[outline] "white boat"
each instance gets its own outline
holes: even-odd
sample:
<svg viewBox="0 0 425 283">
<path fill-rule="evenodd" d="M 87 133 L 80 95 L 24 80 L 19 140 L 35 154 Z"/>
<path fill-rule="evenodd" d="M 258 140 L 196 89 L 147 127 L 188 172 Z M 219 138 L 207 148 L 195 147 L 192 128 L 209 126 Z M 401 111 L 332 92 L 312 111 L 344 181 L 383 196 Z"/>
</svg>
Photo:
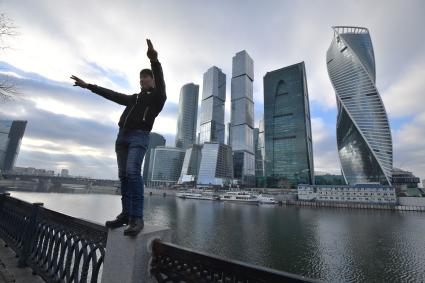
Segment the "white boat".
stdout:
<svg viewBox="0 0 425 283">
<path fill-rule="evenodd" d="M 220 200 L 224 201 L 235 202 L 258 204 L 259 202 L 257 196 L 245 191 L 230 191 L 220 195 Z"/>
<path fill-rule="evenodd" d="M 260 195 L 257 196 L 257 198 L 260 204 L 277 204 L 278 202 L 274 197 L 270 196 L 268 196 L 260 194 Z"/>
<path fill-rule="evenodd" d="M 192 199 L 211 200 L 219 200 L 219 196 L 218 196 L 211 192 L 181 192 L 176 194 L 177 197 L 185 199 Z"/>
</svg>

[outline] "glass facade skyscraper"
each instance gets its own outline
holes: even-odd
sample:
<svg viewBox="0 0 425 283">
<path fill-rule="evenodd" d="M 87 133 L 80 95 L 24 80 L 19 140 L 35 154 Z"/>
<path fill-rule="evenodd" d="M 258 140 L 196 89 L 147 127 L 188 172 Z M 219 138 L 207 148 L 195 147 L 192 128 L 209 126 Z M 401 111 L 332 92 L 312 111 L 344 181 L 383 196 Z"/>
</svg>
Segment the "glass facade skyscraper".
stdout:
<svg viewBox="0 0 425 283">
<path fill-rule="evenodd" d="M 196 144 L 192 144 L 186 150 L 182 168 L 181 175 L 179 179 L 179 183 L 190 182 L 195 182 L 197 178 L 199 171 L 200 164 L 202 155 L 201 156 L 202 145 Z"/>
<path fill-rule="evenodd" d="M 186 84 L 181 88 L 179 102 L 179 111 L 177 123 L 177 128 L 176 135 L 175 146 L 179 148 L 186 149 L 192 144 L 196 143 L 196 135 L 197 117 L 198 107 L 199 87 L 200 86 L 192 83 L 188 83 L 190 84 Z"/>
<path fill-rule="evenodd" d="M 348 184 L 375 182 L 385 185 L 391 185 L 392 164 L 393 160 L 392 138 L 387 114 L 376 85 L 375 57 L 369 32 L 367 28 L 342 26 L 333 28 L 334 36 L 326 55 L 328 73 L 335 91 L 338 109 L 337 122 L 337 145 L 343 176 Z"/>
<path fill-rule="evenodd" d="M 26 127 L 27 121 L 23 121 L 19 120 L 12 121 L 2 120 L 0 123 L 0 170 L 12 170 L 15 165 L 16 161 L 20 148 L 22 140 Z"/>
<path fill-rule="evenodd" d="M 264 123 L 265 145 L 265 172 L 267 179 L 267 185 L 272 187 L 279 186 L 283 182 L 288 182 L 293 186 L 298 183 L 303 183 L 314 184 L 314 174 L 313 155 L 309 101 L 304 61 L 290 66 L 267 73 L 264 77 Z"/>
<path fill-rule="evenodd" d="M 203 77 L 203 86 L 201 107 L 200 120 L 200 143 L 209 142 L 215 142 L 224 143 L 225 128 L 224 121 L 224 108 L 226 93 L 226 76 L 218 67 L 214 66 L 207 70 Z"/>
<path fill-rule="evenodd" d="M 262 147 L 260 135 L 259 128 L 254 128 L 254 138 L 255 158 L 255 175 L 256 177 L 260 177 L 264 176 L 264 159 L 262 155 Z"/>
<path fill-rule="evenodd" d="M 231 122 L 229 132 L 230 142 L 233 152 L 234 178 L 241 180 L 242 184 L 251 185 L 255 184 L 255 162 L 253 134 L 254 122 L 253 82 L 254 78 L 253 64 L 253 60 L 245 50 L 239 52 L 233 57 L 232 64 L 231 95 Z"/>
<path fill-rule="evenodd" d="M 149 180 L 149 185 L 154 187 L 157 186 L 169 185 L 177 183 L 180 176 L 185 153 L 183 149 L 172 147 L 162 146 L 158 146 L 153 150 L 153 154 L 150 161 L 152 164 L 152 174 Z"/>
<path fill-rule="evenodd" d="M 145 185 L 147 185 L 152 175 L 152 169 L 153 163 L 150 162 L 151 156 L 153 156 L 153 150 L 158 146 L 165 146 L 166 142 L 165 138 L 161 135 L 157 133 L 153 132 L 150 133 L 149 145 L 145 155 L 143 169 L 143 178 Z"/>
<path fill-rule="evenodd" d="M 228 145 L 220 143 L 213 143 L 207 142 L 202 145 L 202 150 L 201 152 L 202 156 L 199 171 L 197 182 L 199 187 L 206 186 L 223 186 L 231 183 L 233 176 L 232 148 Z"/>
</svg>

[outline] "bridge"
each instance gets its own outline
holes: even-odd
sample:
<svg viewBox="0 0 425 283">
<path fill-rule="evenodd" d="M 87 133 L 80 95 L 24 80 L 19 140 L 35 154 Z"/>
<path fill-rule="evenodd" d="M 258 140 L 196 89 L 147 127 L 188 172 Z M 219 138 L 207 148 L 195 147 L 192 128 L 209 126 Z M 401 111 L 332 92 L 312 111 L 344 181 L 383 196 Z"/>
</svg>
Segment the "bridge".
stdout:
<svg viewBox="0 0 425 283">
<path fill-rule="evenodd" d="M 115 192 L 120 186 L 119 180 L 115 180 L 95 179 L 82 177 L 60 176 L 41 175 L 23 174 L 18 174 L 11 172 L 5 172 L 2 174 L 4 179 L 0 181 L 0 186 L 6 187 L 19 188 L 19 190 L 33 191 L 38 192 L 58 192 L 71 193 L 77 190 L 83 193 L 88 193 L 102 191 L 95 188 L 103 188 L 110 193 L 113 193 L 113 188 L 115 188 Z"/>
</svg>

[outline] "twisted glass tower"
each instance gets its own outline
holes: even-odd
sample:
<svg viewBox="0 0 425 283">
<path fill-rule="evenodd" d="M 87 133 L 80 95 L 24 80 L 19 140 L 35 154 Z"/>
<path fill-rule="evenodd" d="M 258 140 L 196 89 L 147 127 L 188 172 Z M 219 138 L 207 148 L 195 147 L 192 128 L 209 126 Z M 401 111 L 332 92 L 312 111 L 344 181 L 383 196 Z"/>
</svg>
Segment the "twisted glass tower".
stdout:
<svg viewBox="0 0 425 283">
<path fill-rule="evenodd" d="M 338 110 L 336 131 L 338 151 L 344 178 L 347 183 L 351 184 L 375 182 L 391 186 L 391 177 L 393 158 L 392 141 L 388 118 L 382 100 L 376 87 L 375 61 L 373 48 L 368 29 L 359 27 L 337 26 L 334 29 L 334 37 L 327 53 L 327 68 L 330 79 L 335 91 Z"/>
</svg>

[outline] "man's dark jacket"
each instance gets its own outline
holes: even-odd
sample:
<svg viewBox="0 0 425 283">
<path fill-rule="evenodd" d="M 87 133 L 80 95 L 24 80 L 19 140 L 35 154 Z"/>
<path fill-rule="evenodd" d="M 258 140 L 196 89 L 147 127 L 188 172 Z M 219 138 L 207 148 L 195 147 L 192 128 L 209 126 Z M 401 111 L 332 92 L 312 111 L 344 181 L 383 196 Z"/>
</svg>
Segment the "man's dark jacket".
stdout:
<svg viewBox="0 0 425 283">
<path fill-rule="evenodd" d="M 155 119 L 162 109 L 167 98 L 166 95 L 165 85 L 162 68 L 160 62 L 156 61 L 151 61 L 151 68 L 153 73 L 155 84 L 155 88 L 151 88 L 132 95 L 125 95 L 90 83 L 87 88 L 93 92 L 110 100 L 125 106 L 126 107 L 121 116 L 118 124 L 120 128 L 131 129 L 140 129 L 148 131 L 151 131 Z"/>
</svg>

